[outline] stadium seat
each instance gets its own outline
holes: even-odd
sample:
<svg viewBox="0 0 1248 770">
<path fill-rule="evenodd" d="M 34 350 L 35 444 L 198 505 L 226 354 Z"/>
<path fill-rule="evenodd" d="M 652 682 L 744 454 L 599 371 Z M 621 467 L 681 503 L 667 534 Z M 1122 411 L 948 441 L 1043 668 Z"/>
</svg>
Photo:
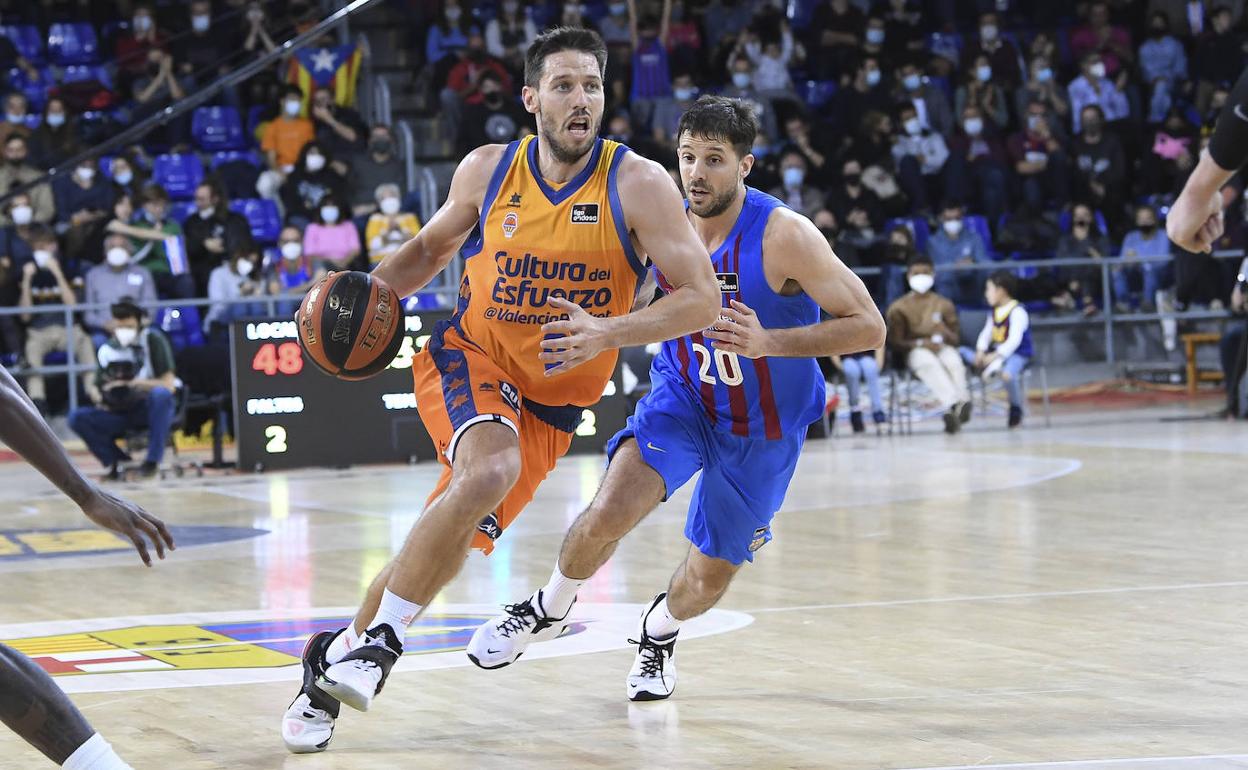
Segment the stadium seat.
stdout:
<svg viewBox="0 0 1248 770">
<path fill-rule="evenodd" d="M 191 134 L 197 146 L 206 151 L 234 150 L 243 149 L 246 145 L 241 119 L 236 108 L 225 106 L 209 106 L 194 109 L 191 122 Z"/>
<path fill-rule="evenodd" d="M 994 260 L 1000 260 L 1001 254 L 995 249 L 993 239 L 986 217 L 979 215 L 967 215 L 963 219 L 966 228 L 979 234 L 984 244 L 987 255 Z"/>
<path fill-rule="evenodd" d="M 25 116 L 24 123 L 27 128 L 33 131 L 37 129 L 42 123 L 42 116 L 41 112 L 31 112 Z"/>
<path fill-rule="evenodd" d="M 27 97 L 31 112 L 41 112 L 47 101 L 47 90 L 56 84 L 50 68 L 40 68 L 40 80 L 32 80 L 24 70 L 14 67 L 7 72 L 7 79 L 10 89 L 20 92 Z"/>
<path fill-rule="evenodd" d="M 91 81 L 96 81 L 111 90 L 113 86 L 111 76 L 105 67 L 97 65 L 90 65 L 78 64 L 65 67 L 61 80 L 62 84 Z"/>
<path fill-rule="evenodd" d="M 154 325 L 162 330 L 169 338 L 175 351 L 180 351 L 189 347 L 203 346 L 205 343 L 199 309 L 195 306 L 180 306 L 176 307 L 163 307 L 156 310 L 153 319 Z"/>
<path fill-rule="evenodd" d="M 279 237 L 282 225 L 280 214 L 274 201 L 266 199 L 233 200 L 230 204 L 231 210 L 241 214 L 247 219 L 252 231 L 253 238 L 262 245 L 275 243 Z"/>
<path fill-rule="evenodd" d="M 216 170 L 221 166 L 229 163 L 242 162 L 257 168 L 263 166 L 263 161 L 255 151 L 251 150 L 224 150 L 213 153 L 210 160 L 210 168 Z"/>
<path fill-rule="evenodd" d="M 172 199 L 178 201 L 192 199 L 195 188 L 203 181 L 204 169 L 198 155 L 189 154 L 162 154 L 155 157 L 152 173 L 152 181 L 164 187 Z"/>
<path fill-rule="evenodd" d="M 36 25 L 6 25 L 0 26 L 0 32 L 11 41 L 19 54 L 33 64 L 42 64 L 44 60 L 44 41 Z"/>
<path fill-rule="evenodd" d="M 811 109 L 818 110 L 830 102 L 837 89 L 836 81 L 803 80 L 795 83 L 797 95 Z"/>
<path fill-rule="evenodd" d="M 53 23 L 49 29 L 47 49 L 52 62 L 61 66 L 97 63 L 99 56 L 98 41 L 94 27 L 89 22 L 72 22 L 70 23 Z"/>
<path fill-rule="evenodd" d="M 922 217 L 903 218 L 889 219 L 885 225 L 885 232 L 890 232 L 897 227 L 905 227 L 910 231 L 913 237 L 916 251 L 920 253 L 926 253 L 926 245 L 931 233 L 927 220 Z"/>
<path fill-rule="evenodd" d="M 173 203 L 170 207 L 170 216 L 180 224 L 184 223 L 190 216 L 196 212 L 196 204 L 192 201 Z"/>
</svg>

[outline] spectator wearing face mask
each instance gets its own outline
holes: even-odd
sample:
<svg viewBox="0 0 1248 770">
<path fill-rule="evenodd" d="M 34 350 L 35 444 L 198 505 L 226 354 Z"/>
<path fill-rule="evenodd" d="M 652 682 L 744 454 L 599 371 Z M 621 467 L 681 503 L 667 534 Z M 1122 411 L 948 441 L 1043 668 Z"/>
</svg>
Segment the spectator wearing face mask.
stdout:
<svg viewBox="0 0 1248 770">
<path fill-rule="evenodd" d="M 88 255 L 88 250 L 98 253 L 98 243 L 112 206 L 114 195 L 111 185 L 98 172 L 96 161 L 92 158 L 81 162 L 69 177 L 56 180 L 54 190 L 58 215 L 56 229 L 64 235 L 66 253 L 73 259 L 82 259 Z M 89 249 L 91 243 L 97 244 L 95 248 Z"/>
<path fill-rule="evenodd" d="M 1033 210 L 1040 210 L 1047 202 L 1051 202 L 1059 209 L 1064 207 L 1069 199 L 1069 157 L 1061 141 L 1053 135 L 1043 103 L 1032 101 L 1024 115 L 1024 128 L 1008 139 L 1008 150 L 1015 174 L 1021 183 L 1023 201 Z"/>
<path fill-rule="evenodd" d="M 383 184 L 376 189 L 376 196 L 378 211 L 370 216 L 365 231 L 365 241 L 367 245 L 370 270 L 418 233 L 422 225 L 414 213 L 401 211 L 401 200 L 399 186 L 391 184 Z"/>
<path fill-rule="evenodd" d="M 789 115 L 784 124 L 785 134 L 779 145 L 780 153 L 793 151 L 799 153 L 806 161 L 809 182 L 820 189 L 826 189 L 834 182 L 832 158 L 835 148 L 823 133 L 812 132 L 810 121 L 800 113 Z"/>
<path fill-rule="evenodd" d="M 808 54 L 820 79 L 831 79 L 836 73 L 850 71 L 850 62 L 865 38 L 866 19 L 862 11 L 848 0 L 825 0 L 815 6 L 811 19 L 807 44 Z"/>
<path fill-rule="evenodd" d="M 499 6 L 499 14 L 488 22 L 485 29 L 486 48 L 490 55 L 506 63 L 508 67 L 518 71 L 523 69 L 524 54 L 537 36 L 537 29 L 520 0 L 502 0 Z M 627 42 L 627 28 L 625 24 L 623 41 Z"/>
<path fill-rule="evenodd" d="M 37 228 L 31 236 L 32 258 L 20 265 L 20 296 L 18 306 L 28 310 L 44 305 L 77 305 L 77 300 L 71 282 L 76 276 L 66 273 L 55 236 L 48 228 Z M 79 330 L 72 341 L 62 313 L 26 313 L 21 318 L 27 325 L 25 355 L 30 366 L 41 367 L 47 354 L 57 351 L 67 351 L 73 342 L 76 361 L 80 363 L 92 361 L 94 353 L 89 335 Z M 32 374 L 27 378 L 27 393 L 43 415 L 47 414 L 46 392 L 43 376 Z M 89 394 L 99 394 L 88 381 L 83 383 Z"/>
<path fill-rule="evenodd" d="M 1056 259 L 1103 259 L 1111 256 L 1112 247 L 1105 233 L 1101 232 L 1091 207 L 1083 203 L 1077 203 L 1071 210 L 1071 229 L 1059 237 L 1055 253 Z M 1101 303 L 1103 286 L 1101 268 L 1094 266 L 1061 268 L 1062 283 L 1077 305 L 1087 315 L 1095 314 Z"/>
<path fill-rule="evenodd" d="M 27 139 L 20 135 L 12 135 L 3 144 L 4 162 L 0 167 L 0 190 L 8 191 L 15 187 L 41 178 L 45 174 L 28 162 L 29 149 Z M 50 186 L 45 183 L 37 186 L 29 191 L 29 202 L 32 208 L 33 223 L 49 225 L 54 221 L 56 213 L 53 195 Z M 5 216 L 0 225 L 7 225 L 12 222 Z"/>
<path fill-rule="evenodd" d="M 113 330 L 113 320 L 109 307 L 128 296 L 145 307 L 156 301 L 157 297 L 154 280 L 150 272 L 141 266 L 132 262 L 132 246 L 129 239 L 119 234 L 111 234 L 104 239 L 104 260 L 86 272 L 84 294 L 86 303 L 96 307 L 84 313 L 83 323 L 89 333 L 96 348 L 103 345 Z"/>
<path fill-rule="evenodd" d="M 288 302 L 278 303 L 277 309 L 278 315 L 285 316 L 293 313 L 303 295 L 318 281 L 328 273 L 323 267 L 315 264 L 303 250 L 303 234 L 298 227 L 288 225 L 281 230 L 278 243 L 278 258 L 270 266 L 270 272 L 268 280 L 268 294 L 293 298 Z"/>
<path fill-rule="evenodd" d="M 954 109 L 956 115 L 962 116 L 966 107 L 971 104 L 977 107 L 983 120 L 995 131 L 1005 130 L 1010 118 L 1003 88 L 996 81 L 993 68 L 988 57 L 982 54 L 971 61 L 973 65 L 969 70 L 964 81 L 955 92 Z"/>
<path fill-rule="evenodd" d="M 445 0 L 435 23 L 430 25 L 426 38 L 426 61 L 433 65 L 465 48 L 469 34 L 477 30 L 464 10 L 458 0 Z"/>
<path fill-rule="evenodd" d="M 1117 266 L 1113 272 L 1113 285 L 1115 305 L 1121 311 L 1137 308 L 1150 313 L 1156 308 L 1159 289 L 1173 281 L 1173 267 L 1171 261 Z M 1140 205 L 1135 208 L 1135 229 L 1128 232 L 1123 241 L 1121 251 L 1123 257 L 1170 256 L 1172 247 L 1165 232 L 1159 228 L 1156 212 L 1150 206 Z M 1137 296 L 1131 289 L 1137 284 L 1141 286 L 1141 293 Z"/>
<path fill-rule="evenodd" d="M 248 4 L 242 20 L 242 49 L 250 53 L 259 49 L 266 53 L 270 52 L 277 47 L 269 31 L 270 21 L 261 2 L 254 0 Z"/>
<path fill-rule="evenodd" d="M 114 218 L 106 227 L 107 232 L 129 236 L 135 250 L 133 261 L 150 271 L 156 282 L 158 294 L 161 298 L 186 298 L 195 296 L 195 282 L 186 263 L 181 226 L 168 216 L 169 198 L 167 191 L 158 184 L 149 184 L 143 189 L 140 200 L 142 208 L 134 222 L 126 221 L 133 216 L 127 199 L 119 199 L 113 208 Z"/>
<path fill-rule="evenodd" d="M 232 254 L 255 249 L 249 223 L 245 217 L 231 210 L 225 193 L 212 183 L 203 183 L 197 187 L 194 196 L 195 211 L 183 223 L 185 241 L 191 272 L 195 280 L 198 296 L 204 296 L 212 271 Z"/>
<path fill-rule="evenodd" d="M 742 100 L 752 105 L 764 136 L 773 137 L 777 135 L 777 125 L 776 116 L 771 101 L 758 90 L 754 83 L 755 66 L 748 56 L 737 55 L 729 58 L 729 73 L 731 81 L 722 92 L 723 96 Z"/>
<path fill-rule="evenodd" d="M 949 150 L 942 136 L 934 131 L 924 128 L 912 104 L 904 103 L 899 111 L 898 120 L 901 130 L 894 138 L 891 153 L 897 167 L 899 184 L 909 199 L 912 212 L 919 213 L 929 211 L 929 198 L 939 193 L 943 170 L 949 155 Z"/>
<path fill-rule="evenodd" d="M 917 65 L 911 63 L 905 65 L 899 70 L 897 78 L 897 90 L 894 95 L 895 100 L 911 103 L 921 126 L 945 137 L 952 132 L 954 123 L 952 111 L 945 94 L 925 81 L 923 70 Z"/>
<path fill-rule="evenodd" d="M 331 270 L 351 270 L 361 253 L 361 244 L 358 230 L 353 223 L 342 218 L 341 196 L 331 195 L 324 199 L 316 211 L 314 220 L 308 224 L 304 234 L 303 251 L 313 263 Z"/>
<path fill-rule="evenodd" d="M 1069 44 L 1072 57 L 1079 61 L 1089 55 L 1098 55 L 1103 63 L 1108 76 L 1113 77 L 1127 68 L 1134 60 L 1134 50 L 1132 46 L 1130 33 L 1123 27 L 1111 24 L 1108 4 L 1102 1 L 1092 3 L 1089 10 L 1087 23 L 1071 30 Z"/>
<path fill-rule="evenodd" d="M 1017 87 L 1022 78 L 1018 63 L 1023 60 L 1017 47 L 1012 41 L 1004 39 L 1001 33 L 1000 19 L 996 13 L 989 12 L 979 15 L 978 40 L 968 46 L 966 53 L 968 59 L 973 61 L 984 56 L 992 70 L 995 80 L 1004 90 L 1012 90 Z"/>
<path fill-rule="evenodd" d="M 294 171 L 307 144 L 314 140 L 315 129 L 311 120 L 302 116 L 302 93 L 297 86 L 287 86 L 282 91 L 279 103 L 279 114 L 261 128 L 261 149 L 265 156 L 268 169 L 260 178 L 257 184 L 257 190 L 262 197 L 276 198 L 278 187 L 288 174 Z"/>
<path fill-rule="evenodd" d="M 1071 153 L 1073 157 L 1075 194 L 1103 212 L 1110 222 L 1111 229 L 1116 229 L 1121 224 L 1127 169 L 1124 152 L 1117 137 L 1106 130 L 1103 114 L 1099 107 L 1092 105 L 1082 109 L 1081 132 L 1073 141 Z"/>
<path fill-rule="evenodd" d="M 963 207 L 955 202 L 948 202 L 943 205 L 940 217 L 940 229 L 932 234 L 927 243 L 927 254 L 932 263 L 939 268 L 990 263 L 985 244 L 979 234 L 965 226 Z M 954 271 L 945 269 L 938 272 L 936 277 L 938 289 L 942 294 L 956 301 L 971 302 L 978 293 L 977 287 L 982 278 L 974 271 Z"/>
<path fill-rule="evenodd" d="M 484 72 L 481 77 L 479 87 L 482 99 L 479 103 L 466 105 L 464 111 L 461 149 L 466 153 L 484 144 L 493 143 L 505 144 L 520 137 L 525 129 L 532 130 L 532 119 L 519 102 L 504 90 L 504 84 L 494 72 Z"/>
<path fill-rule="evenodd" d="M 22 194 L 10 198 L 4 205 L 3 210 L 11 224 L 0 229 L 0 307 L 16 307 L 20 297 L 22 265 L 33 260 L 33 251 L 30 241 L 35 231 L 32 221 L 32 211 L 29 195 Z M 19 356 L 24 354 L 23 330 L 18 318 L 12 315 L 0 316 L 0 337 L 5 353 Z"/>
<path fill-rule="evenodd" d="M 824 205 L 824 194 L 806 180 L 808 170 L 806 159 L 799 152 L 789 151 L 782 156 L 780 165 L 782 182 L 780 187 L 771 190 L 770 194 L 784 202 L 788 207 L 808 217 L 813 217 Z"/>
<path fill-rule="evenodd" d="M 1008 204 L 1007 177 L 1007 155 L 995 128 L 987 124 L 980 109 L 971 103 L 963 107 L 961 124 L 949 143 L 950 156 L 946 166 L 946 193 L 951 199 L 970 202 L 975 210 L 983 213 L 990 223 L 996 223 Z"/>
<path fill-rule="evenodd" d="M 839 128 L 842 134 L 852 128 L 859 118 L 869 112 L 887 113 L 891 110 L 893 103 L 890 93 L 891 84 L 885 81 L 884 74 L 886 70 L 881 68 L 879 60 L 869 56 L 863 58 L 849 85 L 836 91 L 830 103 L 831 107 L 827 112 L 832 121 L 833 126 Z"/>
<path fill-rule="evenodd" d="M 755 66 L 755 84 L 759 91 L 771 98 L 790 98 L 794 96 L 793 84 L 789 68 L 794 56 L 794 43 L 792 34 L 787 25 L 782 21 L 778 38 L 764 38 L 752 30 L 744 30 L 738 40 L 738 45 L 735 55 L 746 55 Z"/>
<path fill-rule="evenodd" d="M 143 188 L 148 183 L 148 176 L 137 162 L 130 156 L 124 153 L 116 156 L 109 161 L 109 169 L 114 192 L 115 195 L 127 195 L 133 200 L 139 197 Z"/>
<path fill-rule="evenodd" d="M 19 92 L 11 92 L 5 96 L 4 101 L 5 112 L 3 122 L 0 122 L 0 146 L 11 136 L 19 135 L 27 139 L 31 138 L 32 132 L 26 123 L 28 116 L 28 101 L 25 95 Z"/>
<path fill-rule="evenodd" d="M 668 152 L 674 153 L 676 149 L 676 132 L 681 116 L 694 104 L 699 92 L 690 73 L 680 73 L 675 76 L 672 83 L 672 97 L 656 99 L 652 124 L 652 139 Z"/>
<path fill-rule="evenodd" d="M 1219 7 L 1215 5 L 1215 9 L 1209 18 L 1207 26 L 1199 36 L 1193 50 L 1191 73 L 1197 83 L 1195 103 L 1198 111 L 1203 114 L 1209 110 L 1214 91 L 1236 81 L 1244 64 L 1243 35 L 1234 29 L 1232 11 L 1225 7 Z"/>
<path fill-rule="evenodd" d="M 126 75 L 133 77 L 142 74 L 146 69 L 150 52 L 155 49 L 164 49 L 166 45 L 165 36 L 157 28 L 151 5 L 141 5 L 136 7 L 130 25 L 129 31 L 118 37 L 115 44 L 115 59 L 120 70 Z"/>
<path fill-rule="evenodd" d="M 1120 84 L 1106 78 L 1106 66 L 1099 54 L 1092 53 L 1083 58 L 1081 65 L 1081 73 L 1068 86 L 1069 98 L 1074 119 L 1074 133 L 1081 132 L 1084 112 L 1087 107 L 1095 106 L 1101 109 L 1103 120 L 1111 122 L 1127 118 L 1130 112 L 1128 100 Z"/>
<path fill-rule="evenodd" d="M 1162 122 L 1173 103 L 1173 95 L 1177 86 L 1187 80 L 1188 75 L 1187 60 L 1183 45 L 1168 32 L 1169 25 L 1164 13 L 1154 13 L 1150 16 L 1147 39 L 1141 44 L 1139 51 L 1139 66 L 1144 82 L 1150 89 L 1147 116 L 1147 123 L 1154 124 Z"/>
<path fill-rule="evenodd" d="M 958 432 L 971 415 L 970 396 L 967 388 L 965 366 L 957 347 L 960 339 L 960 326 L 956 308 L 948 298 L 932 290 L 935 283 L 932 262 L 919 257 L 908 267 L 907 278 L 910 291 L 889 306 L 886 315 L 888 334 L 887 345 L 929 389 L 945 411 L 943 416 L 946 432 L 952 434 Z"/>
<path fill-rule="evenodd" d="M 64 101 L 56 97 L 51 97 L 45 106 L 42 123 L 31 135 L 29 147 L 32 159 L 41 167 L 51 167 L 78 154 L 84 149 L 77 118 L 72 116 Z"/>
<path fill-rule="evenodd" d="M 204 329 L 211 337 L 219 342 L 228 342 L 228 325 L 233 319 L 253 317 L 266 314 L 262 302 L 235 302 L 247 298 L 257 298 L 263 293 L 263 286 L 259 278 L 259 258 L 254 249 L 240 249 L 232 254 L 230 260 L 215 267 L 209 278 L 207 296 L 212 302 L 203 320 Z"/>
<path fill-rule="evenodd" d="M 885 214 L 879 198 L 862 182 L 862 163 L 854 157 L 842 162 L 840 183 L 830 194 L 829 207 L 841 226 L 840 235 L 841 242 L 850 242 L 861 251 L 872 246 L 885 221 Z"/>
<path fill-rule="evenodd" d="M 672 76 L 668 54 L 668 39 L 670 19 L 670 0 L 664 0 L 662 15 L 658 18 L 649 15 L 639 16 L 636 0 L 627 0 L 632 44 L 631 91 L 629 102 L 631 106 L 634 120 L 639 127 L 650 128 L 656 100 L 672 97 Z"/>
<path fill-rule="evenodd" d="M 348 171 L 345 161 L 350 155 L 364 147 L 368 134 L 368 130 L 358 112 L 352 108 L 335 104 L 333 95 L 328 88 L 318 87 L 313 92 L 311 103 L 311 115 L 313 119 L 315 141 L 325 147 L 331 158 L 342 159 L 334 169 L 343 175 Z"/>
<path fill-rule="evenodd" d="M 347 177 L 349 199 L 352 205 L 353 216 L 366 216 L 377 210 L 374 195 L 379 185 L 386 184 L 403 185 L 405 181 L 405 169 L 398 155 L 393 134 L 388 125 L 374 125 L 370 132 L 367 148 L 353 156 L 350 163 L 350 172 Z"/>
<path fill-rule="evenodd" d="M 331 169 L 331 159 L 326 150 L 316 142 L 311 142 L 304 147 L 302 155 L 295 168 L 281 185 L 280 193 L 286 218 L 304 222 L 312 220 L 323 203 L 330 199 L 345 199 L 346 180 Z M 344 214 L 351 210 L 345 209 Z"/>
<path fill-rule="evenodd" d="M 212 5 L 208 0 L 192 0 L 189 9 L 189 34 L 183 35 L 177 43 L 180 59 L 179 74 L 192 79 L 200 86 L 206 85 L 230 68 L 225 62 L 230 59 L 232 41 L 223 29 L 213 24 Z"/>
<path fill-rule="evenodd" d="M 441 92 L 440 97 L 443 113 L 442 117 L 449 125 L 451 135 L 457 135 L 462 124 L 465 107 L 482 103 L 485 98 L 480 86 L 483 76 L 488 72 L 493 73 L 501 84 L 504 92 L 510 94 L 513 90 L 512 80 L 503 63 L 487 53 L 483 36 L 478 31 L 469 34 L 467 47 L 459 53 L 460 59 L 451 69 L 447 77 L 446 86 Z"/>
<path fill-rule="evenodd" d="M 1014 90 L 1014 103 L 1015 111 L 1020 117 L 1027 113 L 1031 103 L 1039 103 L 1044 109 L 1052 134 L 1063 142 L 1068 136 L 1063 126 L 1070 112 L 1070 104 L 1064 89 L 1058 85 L 1050 61 L 1042 56 L 1032 60 L 1030 67 L 1030 76 L 1024 87 Z"/>
</svg>

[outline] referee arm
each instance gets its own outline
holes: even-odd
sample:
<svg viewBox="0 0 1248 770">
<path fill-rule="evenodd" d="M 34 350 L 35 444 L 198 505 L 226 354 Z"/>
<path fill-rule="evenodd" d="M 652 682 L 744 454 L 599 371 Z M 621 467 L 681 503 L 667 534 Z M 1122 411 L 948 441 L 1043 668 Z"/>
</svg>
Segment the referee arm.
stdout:
<svg viewBox="0 0 1248 770">
<path fill-rule="evenodd" d="M 1248 69 L 1237 81 L 1222 110 L 1207 149 L 1201 153 L 1199 161 L 1167 217 L 1167 234 L 1173 243 L 1190 252 L 1211 252 L 1213 244 L 1223 233 L 1223 214 L 1220 190 L 1248 160 Z"/>
</svg>

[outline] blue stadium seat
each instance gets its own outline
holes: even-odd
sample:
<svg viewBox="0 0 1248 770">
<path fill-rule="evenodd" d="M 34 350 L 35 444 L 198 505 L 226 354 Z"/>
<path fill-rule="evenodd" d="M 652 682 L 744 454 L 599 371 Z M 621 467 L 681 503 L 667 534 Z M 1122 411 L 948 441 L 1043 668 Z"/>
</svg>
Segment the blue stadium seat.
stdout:
<svg viewBox="0 0 1248 770">
<path fill-rule="evenodd" d="M 24 24 L 22 25 L 6 25 L 0 26 L 0 33 L 9 39 L 22 57 L 35 64 L 40 64 L 44 62 L 44 42 L 37 26 Z"/>
<path fill-rule="evenodd" d="M 204 169 L 197 154 L 162 154 L 155 157 L 152 173 L 152 181 L 164 187 L 173 200 L 188 200 L 192 198 L 196 187 L 203 181 Z"/>
<path fill-rule="evenodd" d="M 76 64 L 65 67 L 61 80 L 64 84 L 95 80 L 107 88 L 111 90 L 113 86 L 111 76 L 106 67 L 95 65 Z"/>
<path fill-rule="evenodd" d="M 197 146 L 204 151 L 235 150 L 246 147 L 241 118 L 236 108 L 225 106 L 209 106 L 195 109 L 192 116 L 191 127 L 191 134 Z"/>
<path fill-rule="evenodd" d="M 263 162 L 258 153 L 252 150 L 224 150 L 213 153 L 210 160 L 210 168 L 214 170 L 228 163 L 243 162 L 257 168 L 262 166 Z"/>
<path fill-rule="evenodd" d="M 803 80 L 795 83 L 797 95 L 809 108 L 817 110 L 830 102 L 837 89 L 836 81 L 829 80 L 823 81 L 815 80 Z"/>
<path fill-rule="evenodd" d="M 98 41 L 94 27 L 89 22 L 74 22 L 70 23 L 54 23 L 49 27 L 48 44 L 48 52 L 53 63 L 61 66 L 96 63 L 99 59 Z"/>
<path fill-rule="evenodd" d="M 1064 210 L 1059 214 L 1058 221 L 1059 230 L 1064 233 L 1069 232 L 1071 227 L 1071 214 L 1070 210 Z M 1102 213 L 1098 210 L 1094 210 L 1094 218 L 1101 235 L 1107 235 L 1109 231 L 1106 221 Z"/>
<path fill-rule="evenodd" d="M 192 201 L 173 203 L 170 207 L 170 216 L 176 220 L 180 224 L 184 223 L 190 216 L 196 212 L 196 204 Z"/>
<path fill-rule="evenodd" d="M 180 351 L 189 347 L 196 347 L 205 345 L 200 314 L 197 306 L 176 306 L 156 309 L 153 320 L 154 325 L 162 330 L 169 338 L 175 351 Z"/>
<path fill-rule="evenodd" d="M 963 219 L 966 228 L 979 234 L 985 246 L 986 252 L 991 259 L 998 260 L 1001 258 L 1001 254 L 995 249 L 991 232 L 986 217 L 979 215 L 967 215 Z"/>
<path fill-rule="evenodd" d="M 790 27 L 794 29 L 805 29 L 809 24 L 815 8 L 818 4 L 817 0 L 798 0 L 794 2 L 787 3 L 787 14 L 789 18 Z"/>
<path fill-rule="evenodd" d="M 253 238 L 262 245 L 275 243 L 279 237 L 282 226 L 281 217 L 275 202 L 267 199 L 246 199 L 231 201 L 230 206 L 231 210 L 241 214 L 247 219 L 252 231 Z"/>
<path fill-rule="evenodd" d="M 931 233 L 927 220 L 922 217 L 903 218 L 889 219 L 885 225 L 885 232 L 890 232 L 897 227 L 905 227 L 910 231 L 914 239 L 915 246 L 917 253 L 926 253 L 926 245 Z"/>
<path fill-rule="evenodd" d="M 33 111 L 25 116 L 24 123 L 27 128 L 33 131 L 37 129 L 42 123 L 42 113 Z"/>
</svg>

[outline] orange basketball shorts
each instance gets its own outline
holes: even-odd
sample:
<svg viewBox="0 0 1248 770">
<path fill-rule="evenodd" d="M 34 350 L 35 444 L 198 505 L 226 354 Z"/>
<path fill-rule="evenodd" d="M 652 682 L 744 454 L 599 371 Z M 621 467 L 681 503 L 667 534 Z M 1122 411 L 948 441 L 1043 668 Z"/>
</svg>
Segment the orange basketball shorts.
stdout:
<svg viewBox="0 0 1248 770">
<path fill-rule="evenodd" d="M 582 411 L 581 407 L 551 407 L 526 401 L 512 379 L 485 352 L 461 335 L 448 320 L 439 324 L 428 345 L 413 360 L 414 387 L 420 416 L 437 449 L 438 457 L 444 468 L 437 486 L 428 499 L 429 504 L 449 487 L 457 445 L 465 432 L 475 425 L 486 422 L 504 423 L 518 434 L 522 470 L 517 482 L 495 510 L 479 524 L 471 546 L 488 554 L 493 548 L 494 542 L 532 499 L 538 486 L 555 464 L 568 450 Z"/>
</svg>

